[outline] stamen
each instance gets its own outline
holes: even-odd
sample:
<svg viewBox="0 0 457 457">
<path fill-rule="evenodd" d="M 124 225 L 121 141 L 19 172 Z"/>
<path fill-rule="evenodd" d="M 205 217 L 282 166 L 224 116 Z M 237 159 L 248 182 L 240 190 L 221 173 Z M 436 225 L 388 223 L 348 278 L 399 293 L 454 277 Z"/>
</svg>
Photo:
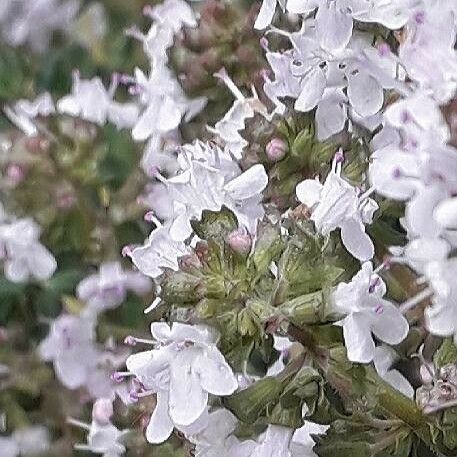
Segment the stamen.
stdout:
<svg viewBox="0 0 457 457">
<path fill-rule="evenodd" d="M 236 98 L 240 101 L 245 101 L 245 98 L 246 99 L 244 95 L 229 76 L 225 68 L 222 68 L 222 69 L 215 73 L 214 72 L 214 76 L 222 80 L 226 85 L 235 97 Z"/>
<path fill-rule="evenodd" d="M 77 420 L 73 418 L 69 417 L 68 419 L 67 417 L 67 423 L 69 424 L 85 430 L 90 430 L 90 425 L 81 421 Z"/>
<path fill-rule="evenodd" d="M 359 200 L 361 201 L 366 199 L 376 191 L 375 187 L 371 187 L 359 196 Z"/>
<path fill-rule="evenodd" d="M 420 292 L 415 296 L 403 303 L 399 308 L 400 312 L 404 314 L 408 311 L 413 308 L 424 300 L 428 298 L 433 295 L 433 289 L 429 287 L 427 288 L 426 288 Z"/>
<path fill-rule="evenodd" d="M 144 310 L 144 314 L 147 314 L 156 308 L 160 304 L 162 300 L 160 297 L 156 297 L 150 305 Z"/>
<path fill-rule="evenodd" d="M 133 336 L 127 336 L 124 340 L 124 344 L 131 346 L 135 346 L 139 343 L 151 345 L 156 345 L 156 342 L 152 340 L 147 339 L 137 338 Z"/>
</svg>

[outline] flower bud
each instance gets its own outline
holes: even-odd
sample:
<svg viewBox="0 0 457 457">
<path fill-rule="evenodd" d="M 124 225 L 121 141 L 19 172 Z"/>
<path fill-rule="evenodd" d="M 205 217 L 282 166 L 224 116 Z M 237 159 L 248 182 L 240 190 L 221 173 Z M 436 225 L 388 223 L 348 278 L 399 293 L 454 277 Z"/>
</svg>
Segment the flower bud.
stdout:
<svg viewBox="0 0 457 457">
<path fill-rule="evenodd" d="M 108 425 L 113 414 L 113 408 L 111 400 L 105 398 L 101 398 L 96 401 L 93 406 L 92 415 L 94 421 L 101 425 Z"/>
<path fill-rule="evenodd" d="M 288 147 L 286 142 L 280 138 L 274 137 L 266 146 L 265 152 L 267 156 L 270 161 L 275 162 L 279 161 L 284 158 L 284 157 L 288 151 Z"/>
<path fill-rule="evenodd" d="M 245 231 L 241 229 L 237 229 L 228 234 L 227 239 L 226 238 L 227 243 L 233 251 L 241 255 L 246 256 L 248 255 L 251 249 L 252 245 L 252 238 L 250 234 Z"/>
<path fill-rule="evenodd" d="M 24 167 L 20 165 L 15 163 L 12 163 L 8 165 L 6 172 L 7 177 L 10 182 L 13 186 L 17 186 L 19 184 L 25 179 L 25 175 L 26 175 Z"/>
</svg>

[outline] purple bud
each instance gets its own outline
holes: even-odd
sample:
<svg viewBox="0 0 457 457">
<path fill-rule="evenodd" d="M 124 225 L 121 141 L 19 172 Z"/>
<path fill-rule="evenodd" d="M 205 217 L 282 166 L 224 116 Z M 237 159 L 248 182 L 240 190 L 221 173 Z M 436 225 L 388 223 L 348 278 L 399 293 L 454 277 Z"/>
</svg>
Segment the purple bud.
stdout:
<svg viewBox="0 0 457 457">
<path fill-rule="evenodd" d="M 130 346 L 136 346 L 137 342 L 136 338 L 132 336 L 127 336 L 124 340 L 124 344 Z"/>
<path fill-rule="evenodd" d="M 284 157 L 288 151 L 288 147 L 286 142 L 279 138 L 273 138 L 266 146 L 265 152 L 269 160 L 275 162 L 280 160 L 284 158 Z"/>
<path fill-rule="evenodd" d="M 8 178 L 13 185 L 16 186 L 22 182 L 25 178 L 26 172 L 25 173 L 25 168 L 21 165 L 14 163 L 8 165 L 6 173 Z"/>
<path fill-rule="evenodd" d="M 251 249 L 252 243 L 252 238 L 250 234 L 245 231 L 241 229 L 238 229 L 233 231 L 228 235 L 226 240 L 229 246 L 237 253 L 246 256 L 248 255 Z"/>
<path fill-rule="evenodd" d="M 341 147 L 335 154 L 334 157 L 334 159 L 336 163 L 340 163 L 344 162 L 345 159 L 344 152 Z"/>
</svg>

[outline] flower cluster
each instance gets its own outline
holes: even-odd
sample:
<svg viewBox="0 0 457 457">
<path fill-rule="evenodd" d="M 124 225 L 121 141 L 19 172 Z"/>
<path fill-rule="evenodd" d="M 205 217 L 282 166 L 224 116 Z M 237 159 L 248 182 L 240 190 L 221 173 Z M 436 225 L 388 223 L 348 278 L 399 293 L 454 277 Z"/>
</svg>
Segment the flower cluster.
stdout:
<svg viewBox="0 0 457 457">
<path fill-rule="evenodd" d="M 186 93 L 192 73 L 180 59 L 180 47 L 205 47 L 217 35 L 232 44 L 233 30 L 225 36 L 219 7 L 209 0 L 202 6 L 183 0 L 168 0 L 142 10 L 151 25 L 146 34 L 134 26 L 124 32 L 142 43 L 147 69 L 135 60 L 129 70 L 112 74 L 108 89 L 100 75 L 86 79 L 75 69 L 70 94 L 43 92 L 33 100 L 19 99 L 2 107 L 7 119 L 17 128 L 20 158 L 32 150 L 40 159 L 27 159 L 46 176 L 64 175 L 73 198 L 62 209 L 64 228 L 74 210 L 87 227 L 95 220 L 86 242 L 90 248 L 77 250 L 81 262 L 90 265 L 70 286 L 60 284 L 58 261 L 40 241 L 41 230 L 32 218 L 0 214 L 0 253 L 6 279 L 18 284 L 34 278 L 63 301 L 64 311 L 51 321 L 49 334 L 37 347 L 41 360 L 52 363 L 56 379 L 84 402 L 93 401 L 91 424 L 68 418 L 68 422 L 88 432 L 86 444 L 76 444 L 74 449 L 118 457 L 142 441 L 118 425 L 115 410 L 136 412 L 147 442 L 172 453 L 178 445 L 201 457 L 283 457 L 345 455 L 363 456 L 456 455 L 457 286 L 453 283 L 457 270 L 457 149 L 452 143 L 452 122 L 445 114 L 457 97 L 457 2 L 440 0 L 263 0 L 252 28 L 257 30 L 268 67 L 261 70 L 262 92 L 254 80 L 237 79 L 222 64 L 244 57 L 225 48 L 206 55 L 211 67 L 221 63 L 213 79 L 230 96 L 223 107 L 210 90 Z M 33 8 L 24 2 L 6 2 L 0 9 L 1 37 L 7 43 L 45 50 L 52 30 L 65 28 L 77 14 L 80 2 L 47 0 Z M 49 439 L 43 429 L 18 429 L 9 437 L 0 437 L 0 453 L 13 457 L 47 451 Z M 116 134 L 134 149 L 144 149 L 141 159 L 118 180 L 110 178 L 111 164 L 105 160 Z M 19 166 L 8 169 L 7 195 L 19 198 L 21 187 L 31 181 Z M 141 337 L 133 316 L 146 303 L 152 339 Z M 9 359 L 0 373 L 0 381 L 18 369 Z M 57 255 L 63 264 L 73 261 L 64 246 Z M 112 323 L 128 308 L 131 317 L 118 325 Z M 120 264 L 119 254 L 133 262 L 132 270 Z M 46 227 L 47 211 L 36 211 Z M 220 111 L 218 119 L 205 115 L 214 109 Z M 144 345 L 151 348 L 134 353 L 133 347 Z M 58 236 L 44 237 L 52 246 Z"/>
</svg>

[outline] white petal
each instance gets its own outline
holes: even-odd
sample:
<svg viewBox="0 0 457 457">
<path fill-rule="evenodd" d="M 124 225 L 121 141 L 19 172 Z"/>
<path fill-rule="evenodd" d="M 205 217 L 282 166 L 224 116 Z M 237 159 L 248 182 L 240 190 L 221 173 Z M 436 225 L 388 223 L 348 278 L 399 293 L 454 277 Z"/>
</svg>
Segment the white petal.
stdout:
<svg viewBox="0 0 457 457">
<path fill-rule="evenodd" d="M 194 366 L 195 371 L 200 377 L 200 381 L 201 385 L 206 391 L 215 395 L 230 395 L 237 389 L 238 384 L 231 368 L 225 360 L 223 356 L 216 347 L 212 346 L 204 350 L 204 351 L 196 360 Z"/>
<path fill-rule="evenodd" d="M 353 313 L 342 320 L 344 340 L 347 351 L 347 356 L 350 361 L 362 363 L 368 363 L 373 359 L 375 351 L 375 345 L 371 334 L 370 321 L 364 313 Z"/>
<path fill-rule="evenodd" d="M 364 225 L 359 221 L 355 219 L 347 219 L 341 226 L 341 235 L 342 241 L 347 250 L 356 258 L 363 262 L 371 259 L 374 254 L 374 246 L 370 237 L 366 234 Z"/>
<path fill-rule="evenodd" d="M 157 106 L 151 105 L 141 114 L 135 126 L 132 131 L 132 138 L 136 141 L 143 141 L 149 138 L 152 134 L 158 130 L 157 121 L 158 123 L 157 114 Z"/>
<path fill-rule="evenodd" d="M 443 227 L 453 229 L 457 229 L 457 197 L 453 197 L 445 200 L 438 204 L 434 212 L 434 219 Z"/>
<path fill-rule="evenodd" d="M 343 49 L 347 46 L 352 35 L 353 23 L 351 15 L 340 10 L 337 6 L 337 1 L 331 2 L 323 1 L 325 2 L 321 2 L 315 18 L 319 40 L 321 47 L 326 50 L 333 53 Z"/>
<path fill-rule="evenodd" d="M 395 305 L 385 300 L 379 299 L 379 307 L 377 310 L 373 310 L 372 331 L 377 338 L 386 343 L 393 345 L 399 344 L 401 342 L 406 338 L 409 330 L 409 325 L 406 319 Z"/>
<path fill-rule="evenodd" d="M 275 12 L 277 0 L 263 0 L 260 10 L 254 25 L 254 28 L 258 30 L 262 30 L 271 24 Z"/>
<path fill-rule="evenodd" d="M 318 104 L 315 116 L 315 123 L 316 121 L 318 139 L 322 141 L 329 138 L 329 137 L 342 131 L 343 130 L 347 120 L 347 108 L 344 104 L 333 99 L 326 100 L 324 99 Z"/>
<path fill-rule="evenodd" d="M 447 196 L 447 193 L 443 186 L 437 185 L 431 185 L 429 186 L 424 186 L 418 190 L 411 201 L 407 204 L 405 212 L 405 218 L 408 229 L 412 234 L 414 234 L 426 237 L 434 237 L 439 233 L 440 227 L 433 217 L 433 211 L 437 204 Z"/>
<path fill-rule="evenodd" d="M 1 437 L 0 435 L 0 449 L 2 452 L 2 457 L 17 457 L 19 454 L 19 448 L 14 439 L 6 437 Z"/>
<path fill-rule="evenodd" d="M 319 202 L 320 198 L 321 191 L 323 186 L 318 179 L 310 180 L 312 179 L 307 179 L 298 184 L 296 188 L 296 193 L 298 200 L 309 208 L 312 208 L 315 204 Z"/>
<path fill-rule="evenodd" d="M 311 110 L 319 103 L 322 98 L 323 93 L 326 86 L 326 78 L 322 70 L 318 67 L 312 67 L 307 72 L 303 78 L 301 86 L 301 92 L 295 103 L 295 109 L 299 111 L 306 112 Z"/>
<path fill-rule="evenodd" d="M 268 183 L 268 176 L 265 171 L 264 167 L 260 164 L 256 164 L 237 177 L 226 184 L 224 188 L 229 194 L 233 198 L 236 200 L 244 200 L 259 194 L 264 190 Z"/>
<path fill-rule="evenodd" d="M 29 258 L 29 267 L 34 277 L 39 280 L 45 280 L 50 278 L 56 270 L 57 266 L 56 260 L 53 256 L 45 247 L 38 243 L 37 243 L 30 247 Z"/>
<path fill-rule="evenodd" d="M 457 314 L 454 304 L 445 303 L 443 304 L 435 304 L 426 308 L 424 313 L 427 329 L 434 335 L 445 336 L 449 336 L 455 333 Z"/>
<path fill-rule="evenodd" d="M 347 92 L 349 101 L 354 109 L 360 116 L 365 117 L 371 116 L 377 113 L 381 108 L 383 104 L 383 92 L 382 88 L 376 80 L 366 72 L 360 71 L 357 74 L 348 76 L 348 88 Z"/>
<path fill-rule="evenodd" d="M 20 257 L 19 258 L 15 258 L 5 261 L 4 268 L 4 273 L 7 279 L 13 282 L 23 282 L 29 279 L 30 272 L 26 260 Z"/>
<path fill-rule="evenodd" d="M 159 130 L 163 132 L 168 132 L 175 129 L 179 124 L 181 120 L 182 114 L 176 103 L 171 97 L 166 97 L 159 109 L 157 124 Z M 157 109 L 157 107 L 154 108 Z"/>
<path fill-rule="evenodd" d="M 169 411 L 173 422 L 183 425 L 189 425 L 198 419 L 205 409 L 208 401 L 208 393 L 202 389 L 199 376 L 194 370 L 193 365 L 196 358 L 202 350 L 195 348 L 188 348 L 178 353 L 171 366 Z"/>
<path fill-rule="evenodd" d="M 168 412 L 169 396 L 167 391 L 163 390 L 159 390 L 157 393 L 157 401 L 156 406 L 152 414 L 146 430 L 146 438 L 149 443 L 155 444 L 165 442 L 171 434 L 173 430 L 173 423 Z"/>
<path fill-rule="evenodd" d="M 390 370 L 381 377 L 392 386 L 407 397 L 412 399 L 414 396 L 414 389 L 407 379 L 397 370 Z"/>
</svg>

